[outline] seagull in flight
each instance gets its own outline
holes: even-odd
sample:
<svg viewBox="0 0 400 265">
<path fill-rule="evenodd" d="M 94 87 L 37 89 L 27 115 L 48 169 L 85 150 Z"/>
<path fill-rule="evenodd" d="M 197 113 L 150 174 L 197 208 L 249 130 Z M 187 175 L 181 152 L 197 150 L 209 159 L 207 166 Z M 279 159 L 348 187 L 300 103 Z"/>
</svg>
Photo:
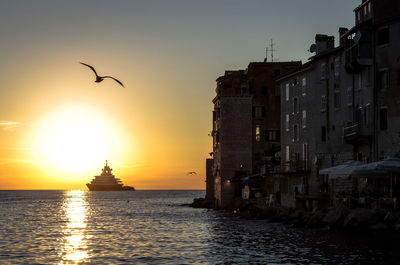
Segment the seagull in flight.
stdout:
<svg viewBox="0 0 400 265">
<path fill-rule="evenodd" d="M 197 173 L 193 171 L 189 172 L 188 171 L 187 175 L 197 175 Z"/>
<path fill-rule="evenodd" d="M 105 79 L 106 78 L 110 78 L 117 82 L 118 83 L 123 87 L 125 86 L 120 81 L 115 78 L 111 76 L 99 76 L 93 66 L 80 62 L 80 64 L 81 64 L 88 67 L 95 73 L 96 77 L 96 78 L 95 82 L 99 83 Z"/>
</svg>

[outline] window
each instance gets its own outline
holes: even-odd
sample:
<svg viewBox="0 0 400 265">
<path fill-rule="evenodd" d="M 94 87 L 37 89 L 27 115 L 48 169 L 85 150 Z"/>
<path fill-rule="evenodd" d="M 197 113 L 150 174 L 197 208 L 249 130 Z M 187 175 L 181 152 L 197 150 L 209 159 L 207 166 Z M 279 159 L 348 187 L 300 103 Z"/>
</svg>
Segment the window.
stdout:
<svg viewBox="0 0 400 265">
<path fill-rule="evenodd" d="M 261 126 L 260 125 L 256 125 L 255 134 L 255 140 L 258 142 L 260 142 L 261 138 L 261 132 L 260 134 L 261 128 Z"/>
<path fill-rule="evenodd" d="M 268 88 L 264 86 L 264 87 L 261 88 L 262 92 L 263 95 L 267 95 L 268 93 Z"/>
<path fill-rule="evenodd" d="M 288 162 L 290 161 L 290 149 L 288 145 L 286 146 L 285 147 L 285 161 Z"/>
<path fill-rule="evenodd" d="M 289 83 L 287 83 L 286 86 L 286 101 L 289 101 Z"/>
<path fill-rule="evenodd" d="M 352 87 L 348 87 L 347 92 L 347 104 L 348 106 L 352 106 L 353 104 L 353 91 Z"/>
<path fill-rule="evenodd" d="M 370 103 L 369 103 L 365 105 L 364 112 L 364 122 L 367 128 L 369 126 L 370 122 Z"/>
<path fill-rule="evenodd" d="M 299 129 L 297 124 L 293 126 L 293 136 L 292 140 L 293 142 L 297 142 L 299 139 Z"/>
<path fill-rule="evenodd" d="M 322 142 L 326 142 L 326 128 L 327 127 L 323 126 L 321 128 L 321 140 Z"/>
<path fill-rule="evenodd" d="M 340 101 L 341 97 L 340 99 L 341 95 L 340 90 L 335 90 L 334 93 L 334 107 L 336 108 L 340 108 L 341 104 L 341 99 Z"/>
<path fill-rule="evenodd" d="M 378 74 L 378 85 L 380 90 L 385 90 L 389 89 L 390 85 L 389 72 L 386 68 L 385 70 L 381 70 Z"/>
<path fill-rule="evenodd" d="M 295 97 L 293 99 L 293 114 L 297 114 L 299 111 L 299 106 L 298 99 L 299 98 Z"/>
<path fill-rule="evenodd" d="M 336 57 L 334 63 L 334 74 L 335 78 L 338 78 L 340 75 L 340 57 Z"/>
<path fill-rule="evenodd" d="M 397 70 L 397 85 L 400 86 L 400 70 Z"/>
<path fill-rule="evenodd" d="M 286 114 L 285 127 L 286 131 L 289 131 L 289 114 Z"/>
<path fill-rule="evenodd" d="M 326 63 L 321 63 L 320 66 L 320 79 L 322 80 L 326 78 Z"/>
<path fill-rule="evenodd" d="M 308 151 L 309 153 L 308 148 L 308 143 L 303 143 L 302 153 L 302 157 L 303 161 L 308 161 Z"/>
<path fill-rule="evenodd" d="M 270 142 L 277 141 L 277 135 L 279 132 L 280 131 L 272 130 L 266 130 L 265 133 L 265 140 L 266 142 Z"/>
<path fill-rule="evenodd" d="M 302 128 L 306 128 L 306 110 L 303 110 L 302 113 Z"/>
<path fill-rule="evenodd" d="M 306 94 L 306 77 L 303 77 L 302 80 L 302 95 L 305 96 Z"/>
<path fill-rule="evenodd" d="M 357 109 L 355 111 L 355 120 L 357 123 L 361 123 L 362 113 L 362 107 L 359 107 L 357 104 Z"/>
<path fill-rule="evenodd" d="M 378 46 L 384 45 L 389 43 L 389 29 L 390 28 L 386 27 L 378 30 L 377 35 L 377 42 Z"/>
<path fill-rule="evenodd" d="M 297 77 L 293 79 L 293 84 L 294 86 L 298 85 L 298 81 Z"/>
<path fill-rule="evenodd" d="M 364 74 L 364 76 L 365 86 L 369 86 L 370 84 L 370 67 L 368 66 L 365 71 Z"/>
<path fill-rule="evenodd" d="M 348 113 L 347 111 L 348 118 L 348 122 L 351 124 L 353 121 L 353 112 L 352 108 L 348 108 Z"/>
<path fill-rule="evenodd" d="M 321 97 L 321 110 L 322 112 L 326 111 L 327 105 L 326 97 L 327 96 L 323 95 Z"/>
<path fill-rule="evenodd" d="M 257 107 L 253 107 L 254 115 L 252 116 L 256 118 L 260 118 L 264 117 L 265 113 L 265 107 L 261 106 L 255 106 Z"/>
<path fill-rule="evenodd" d="M 382 107 L 380 110 L 380 129 L 383 130 L 387 130 L 388 126 L 387 115 L 387 111 L 388 113 L 387 107 Z"/>
</svg>

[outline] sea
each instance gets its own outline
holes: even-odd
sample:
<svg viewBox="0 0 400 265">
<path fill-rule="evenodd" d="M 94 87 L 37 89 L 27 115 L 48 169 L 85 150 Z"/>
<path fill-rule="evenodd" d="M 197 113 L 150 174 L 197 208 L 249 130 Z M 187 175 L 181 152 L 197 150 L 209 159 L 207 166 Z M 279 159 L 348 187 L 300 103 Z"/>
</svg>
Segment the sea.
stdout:
<svg viewBox="0 0 400 265">
<path fill-rule="evenodd" d="M 229 212 L 191 208 L 184 205 L 191 202 L 193 198 L 204 197 L 204 191 L 145 190 L 117 192 L 105 192 L 44 190 L 26 191 L 0 191 L 0 264 L 395 264 L 399 264 L 399 243 L 394 244 L 383 239 L 378 240 L 369 234 L 354 235 L 321 229 L 297 228 L 285 223 L 275 223 L 264 220 L 249 220 L 236 216 Z"/>
</svg>

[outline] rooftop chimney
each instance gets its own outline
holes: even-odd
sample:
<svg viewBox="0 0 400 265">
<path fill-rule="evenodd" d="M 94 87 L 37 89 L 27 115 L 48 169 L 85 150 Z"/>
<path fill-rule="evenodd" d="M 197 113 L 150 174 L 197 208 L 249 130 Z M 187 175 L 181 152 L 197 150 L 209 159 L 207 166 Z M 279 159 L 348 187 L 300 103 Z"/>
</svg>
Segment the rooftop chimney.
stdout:
<svg viewBox="0 0 400 265">
<path fill-rule="evenodd" d="M 348 28 L 342 27 L 340 27 L 338 32 L 339 32 L 340 47 L 341 45 L 342 47 L 345 43 L 345 38 L 343 36 L 348 30 Z"/>
<path fill-rule="evenodd" d="M 334 48 L 334 36 L 330 36 L 323 34 L 317 34 L 315 37 L 316 50 L 316 54 L 318 54 L 324 51 L 330 50 Z"/>
</svg>

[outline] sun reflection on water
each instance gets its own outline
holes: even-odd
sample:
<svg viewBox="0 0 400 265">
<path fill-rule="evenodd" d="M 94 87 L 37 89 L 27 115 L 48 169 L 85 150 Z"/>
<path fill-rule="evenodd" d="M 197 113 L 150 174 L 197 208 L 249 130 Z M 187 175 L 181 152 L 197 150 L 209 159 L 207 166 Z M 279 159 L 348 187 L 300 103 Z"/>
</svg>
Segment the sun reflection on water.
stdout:
<svg viewBox="0 0 400 265">
<path fill-rule="evenodd" d="M 63 208 L 64 208 L 65 216 L 68 222 L 64 228 L 63 232 L 64 236 L 64 244 L 62 252 L 62 260 L 60 264 L 76 264 L 85 261 L 89 256 L 87 252 L 87 247 L 86 242 L 87 236 L 85 235 L 87 210 L 86 192 L 82 191 L 69 191 L 65 193 L 64 205 Z"/>
</svg>

